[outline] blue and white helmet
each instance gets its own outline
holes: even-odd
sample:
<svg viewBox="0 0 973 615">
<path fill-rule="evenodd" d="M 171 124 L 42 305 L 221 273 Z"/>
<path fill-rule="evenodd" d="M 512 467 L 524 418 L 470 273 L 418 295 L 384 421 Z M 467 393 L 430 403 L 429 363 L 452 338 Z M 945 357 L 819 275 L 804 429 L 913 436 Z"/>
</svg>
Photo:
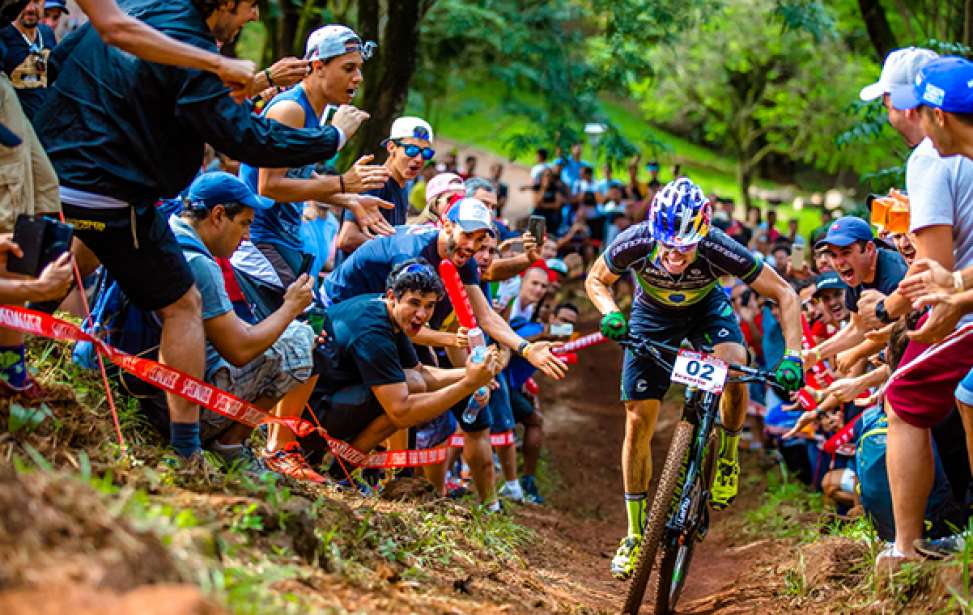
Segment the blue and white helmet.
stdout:
<svg viewBox="0 0 973 615">
<path fill-rule="evenodd" d="M 664 186 L 653 198 L 648 218 L 653 237 L 657 241 L 669 246 L 690 247 L 700 242 L 709 233 L 712 208 L 701 188 L 687 178 L 681 177 Z"/>
</svg>

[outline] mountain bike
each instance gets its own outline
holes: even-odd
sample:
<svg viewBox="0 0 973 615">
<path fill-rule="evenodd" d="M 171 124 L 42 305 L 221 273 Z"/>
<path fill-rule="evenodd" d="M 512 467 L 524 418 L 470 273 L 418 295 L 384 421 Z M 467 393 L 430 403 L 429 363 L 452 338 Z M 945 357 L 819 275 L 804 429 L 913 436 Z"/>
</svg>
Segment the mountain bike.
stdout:
<svg viewBox="0 0 973 615">
<path fill-rule="evenodd" d="M 684 587 L 696 542 L 703 541 L 709 527 L 709 509 L 707 505 L 719 443 L 715 428 L 719 413 L 719 404 L 724 384 L 729 383 L 765 382 L 778 387 L 775 375 L 771 372 L 745 366 L 726 363 L 712 354 L 711 350 L 693 351 L 674 347 L 649 340 L 630 338 L 619 343 L 638 356 L 648 357 L 670 371 L 672 381 L 687 384 L 682 418 L 676 426 L 644 529 L 641 549 L 622 612 L 635 615 L 641 606 L 653 567 L 657 569 L 649 592 L 655 615 L 662 615 L 672 612 Z M 662 353 L 676 357 L 671 363 Z"/>
</svg>

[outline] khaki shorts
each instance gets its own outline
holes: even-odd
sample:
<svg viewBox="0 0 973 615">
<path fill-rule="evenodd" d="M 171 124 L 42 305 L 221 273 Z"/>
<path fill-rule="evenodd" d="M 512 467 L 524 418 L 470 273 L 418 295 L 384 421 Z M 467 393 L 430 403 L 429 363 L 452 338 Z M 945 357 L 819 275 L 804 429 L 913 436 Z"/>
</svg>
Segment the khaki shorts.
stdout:
<svg viewBox="0 0 973 615">
<path fill-rule="evenodd" d="M 21 145 L 11 148 L 0 145 L 0 233 L 13 231 L 15 219 L 20 214 L 58 213 L 61 209 L 57 176 L 30 122 L 23 111 L 14 88 L 6 75 L 0 72 L 0 121 L 22 140 Z"/>
</svg>

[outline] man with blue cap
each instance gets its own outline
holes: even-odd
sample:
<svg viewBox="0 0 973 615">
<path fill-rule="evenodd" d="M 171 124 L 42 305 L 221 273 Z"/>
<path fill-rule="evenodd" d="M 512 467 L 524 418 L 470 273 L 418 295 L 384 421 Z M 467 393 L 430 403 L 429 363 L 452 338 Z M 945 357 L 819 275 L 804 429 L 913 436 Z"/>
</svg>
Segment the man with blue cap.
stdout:
<svg viewBox="0 0 973 615">
<path fill-rule="evenodd" d="M 278 407 L 292 408 L 290 416 L 299 416 L 314 384 L 312 350 L 315 336 L 310 326 L 295 321 L 312 301 L 312 283 L 304 273 L 287 289 L 282 306 L 262 321 L 251 325 L 238 316 L 226 291 L 222 271 L 215 258 L 229 257 L 243 239 L 247 238 L 255 212 L 273 207 L 273 202 L 256 194 L 239 178 L 224 172 L 213 172 L 199 176 L 189 188 L 182 213 L 169 221 L 202 298 L 202 315 L 206 341 L 205 380 L 239 398 L 268 410 L 285 397 L 297 400 Z M 264 469 L 246 443 L 252 428 L 207 410 L 200 412 L 200 438 L 203 445 L 223 458 L 227 463 L 258 471 Z M 323 481 L 293 448 L 285 450 L 278 442 L 288 435 L 271 428 L 266 464 L 271 469 L 294 478 L 319 482 Z M 174 446 L 178 446 L 180 423 L 172 423 Z"/>
<path fill-rule="evenodd" d="M 902 256 L 893 250 L 876 243 L 871 227 L 865 220 L 852 216 L 844 216 L 833 222 L 825 236 L 815 245 L 815 249 L 826 249 L 833 269 L 843 283 L 848 287 L 845 293 L 845 306 L 851 313 L 851 323 L 830 339 L 812 349 L 803 351 L 805 366 L 809 367 L 824 359 L 856 346 L 864 340 L 864 334 L 869 330 L 859 312 L 859 300 L 865 292 L 874 291 L 886 297 L 897 289 L 899 281 L 905 276 L 908 268 Z M 878 313 L 881 320 L 884 310 L 879 301 Z"/>
<path fill-rule="evenodd" d="M 973 159 L 973 62 L 956 56 L 947 56 L 926 65 L 918 74 L 913 89 L 900 92 L 893 104 L 903 109 L 919 107 L 922 127 L 941 156 L 953 156 L 959 154 Z"/>
</svg>

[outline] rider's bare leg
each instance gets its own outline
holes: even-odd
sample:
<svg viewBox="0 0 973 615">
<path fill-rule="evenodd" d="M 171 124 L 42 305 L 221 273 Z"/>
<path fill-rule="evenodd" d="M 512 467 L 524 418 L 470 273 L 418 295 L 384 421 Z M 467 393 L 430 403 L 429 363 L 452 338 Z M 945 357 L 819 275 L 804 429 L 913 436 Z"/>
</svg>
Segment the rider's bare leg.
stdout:
<svg viewBox="0 0 973 615">
<path fill-rule="evenodd" d="M 652 475 L 651 441 L 655 428 L 660 406 L 660 400 L 632 400 L 624 402 L 626 410 L 625 436 L 622 451 L 622 466 L 629 525 L 629 535 L 641 535 L 647 491 Z"/>
</svg>

